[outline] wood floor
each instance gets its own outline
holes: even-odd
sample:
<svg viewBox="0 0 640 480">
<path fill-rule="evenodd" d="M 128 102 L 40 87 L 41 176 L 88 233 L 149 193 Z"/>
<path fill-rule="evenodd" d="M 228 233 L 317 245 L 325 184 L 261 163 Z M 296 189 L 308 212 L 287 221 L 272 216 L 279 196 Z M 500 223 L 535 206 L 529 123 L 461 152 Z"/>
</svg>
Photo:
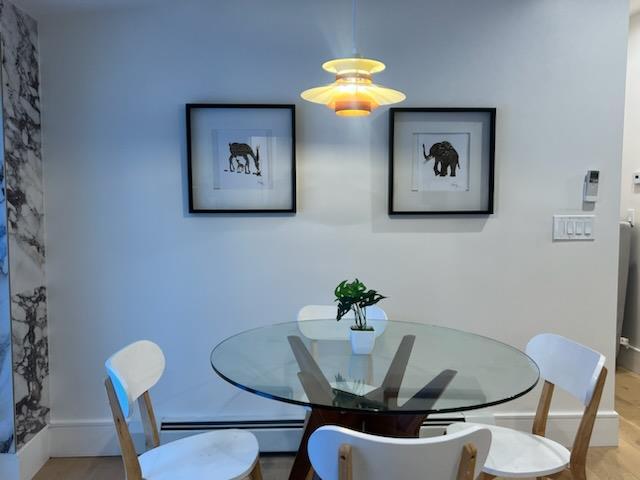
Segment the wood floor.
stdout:
<svg viewBox="0 0 640 480">
<path fill-rule="evenodd" d="M 620 439 L 618 448 L 590 448 L 588 462 L 588 480 L 640 480 L 640 375 L 619 369 L 616 373 L 616 409 L 620 416 Z M 102 457 L 100 458 L 61 458 L 51 459 L 36 476 L 34 480 L 117 480 L 125 478 L 120 457 Z M 264 456 L 261 460 L 265 480 L 282 480 L 286 479 L 293 460 L 293 456 L 284 455 L 280 456 Z"/>
</svg>

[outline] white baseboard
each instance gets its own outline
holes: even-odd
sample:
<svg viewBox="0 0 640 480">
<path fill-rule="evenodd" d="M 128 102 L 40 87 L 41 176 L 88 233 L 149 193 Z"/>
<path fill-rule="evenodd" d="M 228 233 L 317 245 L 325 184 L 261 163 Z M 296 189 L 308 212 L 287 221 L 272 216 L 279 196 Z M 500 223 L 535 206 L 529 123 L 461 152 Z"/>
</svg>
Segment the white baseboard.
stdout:
<svg viewBox="0 0 640 480">
<path fill-rule="evenodd" d="M 48 427 L 46 426 L 38 433 L 15 454 L 4 454 L 0 455 L 0 478 L 3 480 L 31 480 L 42 467 L 50 457 L 50 433 Z"/>
<path fill-rule="evenodd" d="M 298 448 L 302 435 L 302 428 L 292 429 L 285 429 L 273 428 L 271 429 L 261 429 L 255 430 L 249 429 L 257 438 L 262 453 L 270 453 L 295 452 Z M 199 433 L 205 433 L 205 430 L 192 430 L 188 431 L 163 431 L 161 434 L 161 443 L 175 440 Z"/>
<path fill-rule="evenodd" d="M 558 412 L 549 414 L 546 436 L 566 446 L 571 447 L 582 416 L 582 412 Z M 594 447 L 609 447 L 618 445 L 619 418 L 616 411 L 599 411 L 595 425 L 590 445 Z M 523 431 L 531 431 L 534 417 L 534 413 L 496 413 L 493 415 L 495 425 L 511 428 Z M 489 419 L 485 416 L 478 417 L 471 412 L 465 416 L 468 422 L 489 423 Z"/>
<path fill-rule="evenodd" d="M 48 426 L 46 426 L 37 434 L 16 453 L 19 460 L 20 476 L 20 480 L 31 480 L 35 475 L 44 465 L 50 457 L 50 432 Z"/>
<path fill-rule="evenodd" d="M 115 433 L 115 429 L 111 420 L 96 420 L 84 422 L 76 421 L 70 422 L 52 421 L 49 426 L 50 446 L 50 457 L 99 456 L 120 455 Z M 263 452 L 292 452 L 297 449 L 302 431 L 298 428 L 277 429 L 279 428 L 250 430 L 257 436 Z M 581 417 L 581 412 L 570 412 L 566 413 L 551 413 L 549 419 L 548 436 L 570 447 Z M 618 414 L 613 411 L 604 411 L 599 413 L 591 442 L 592 446 L 616 446 L 618 442 Z M 465 415 L 468 421 L 480 421 L 523 430 L 530 431 L 534 415 L 533 413 L 499 413 L 493 414 L 482 413 Z M 205 430 L 192 430 L 188 431 L 163 431 L 160 436 L 163 442 L 174 440 L 188 435 L 200 433 Z M 140 424 L 132 424 L 131 428 L 136 446 L 142 451 L 144 440 Z M 424 427 L 420 434 L 427 436 L 442 431 L 442 427 Z"/>
<path fill-rule="evenodd" d="M 62 422 L 50 421 L 49 427 L 50 431 L 50 457 L 64 457 L 107 456 L 120 455 L 120 451 L 113 421 L 105 419 L 106 420 L 78 421 L 70 421 Z M 130 426 L 134 440 L 139 440 L 137 435 L 141 430 L 138 425 L 132 424 Z M 144 440 L 140 445 L 135 445 L 139 448 L 144 444 Z"/>
<path fill-rule="evenodd" d="M 640 374 L 640 348 L 631 346 L 630 348 L 621 347 L 617 360 L 617 364 L 628 370 L 635 372 Z"/>
</svg>

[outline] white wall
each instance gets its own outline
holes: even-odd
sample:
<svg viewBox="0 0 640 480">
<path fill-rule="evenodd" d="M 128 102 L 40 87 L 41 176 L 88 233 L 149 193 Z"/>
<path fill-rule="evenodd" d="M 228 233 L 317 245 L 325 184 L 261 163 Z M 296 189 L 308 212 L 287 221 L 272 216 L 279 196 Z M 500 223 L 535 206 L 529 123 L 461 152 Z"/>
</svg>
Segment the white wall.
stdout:
<svg viewBox="0 0 640 480">
<path fill-rule="evenodd" d="M 625 117 L 621 188 L 621 216 L 626 217 L 628 209 L 635 209 L 636 221 L 640 223 L 640 185 L 633 185 L 633 175 L 636 171 L 640 171 L 640 137 L 638 133 L 640 126 L 640 93 L 637 87 L 640 83 L 640 13 L 631 16 L 629 26 L 627 80 L 625 107 Z M 625 316 L 622 334 L 630 339 L 631 350 L 621 350 L 621 363 L 625 366 L 640 372 L 640 325 L 640 283 L 638 266 L 640 255 L 640 235 L 637 228 L 632 229 L 631 257 Z"/>
<path fill-rule="evenodd" d="M 207 362 L 211 348 L 223 338 L 247 328 L 293 319 L 301 304 L 332 302 L 332 289 L 339 280 L 357 275 L 389 296 L 384 306 L 393 318 L 446 325 L 488 335 L 521 347 L 536 333 L 549 330 L 570 336 L 614 357 L 619 196 L 628 10 L 626 2 L 597 0 L 369 1 L 361 3 L 359 38 L 363 53 L 386 61 L 388 68 L 379 81 L 406 92 L 409 106 L 497 106 L 496 214 L 488 217 L 391 219 L 386 214 L 388 112 L 382 110 L 366 119 L 338 119 L 327 109 L 298 100 L 300 90 L 331 80 L 319 67 L 324 60 L 350 52 L 350 6 L 345 1 L 303 2 L 288 0 L 189 1 L 160 3 L 150 8 L 44 16 L 41 20 L 51 362 L 52 421 L 107 419 L 102 362 L 112 351 L 142 336 L 158 342 L 167 351 L 167 374 L 154 393 L 160 416 L 269 417 L 300 414 L 297 410 L 238 391 L 217 378 Z M 237 102 L 296 102 L 298 110 L 299 213 L 295 216 L 190 216 L 186 214 L 184 103 L 198 101 Z M 597 240 L 591 243 L 551 243 L 551 222 L 553 213 L 581 213 L 582 178 L 589 167 L 603 171 L 597 214 Z M 535 394 L 501 407 L 503 411 L 530 412 L 535 408 Z M 602 408 L 613 410 L 613 383 L 609 381 Z M 561 395 L 555 409 L 572 410 L 578 406 Z"/>
</svg>

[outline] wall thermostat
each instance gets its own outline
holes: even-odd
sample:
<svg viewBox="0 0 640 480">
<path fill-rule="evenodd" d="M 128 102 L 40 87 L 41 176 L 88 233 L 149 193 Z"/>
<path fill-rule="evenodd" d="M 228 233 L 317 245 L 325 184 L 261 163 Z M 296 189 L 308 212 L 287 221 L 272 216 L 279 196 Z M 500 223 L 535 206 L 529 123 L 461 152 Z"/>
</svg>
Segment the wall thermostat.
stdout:
<svg viewBox="0 0 640 480">
<path fill-rule="evenodd" d="M 599 170 L 588 170 L 584 181 L 584 185 L 583 198 L 584 202 L 596 202 L 598 194 L 599 174 Z"/>
</svg>

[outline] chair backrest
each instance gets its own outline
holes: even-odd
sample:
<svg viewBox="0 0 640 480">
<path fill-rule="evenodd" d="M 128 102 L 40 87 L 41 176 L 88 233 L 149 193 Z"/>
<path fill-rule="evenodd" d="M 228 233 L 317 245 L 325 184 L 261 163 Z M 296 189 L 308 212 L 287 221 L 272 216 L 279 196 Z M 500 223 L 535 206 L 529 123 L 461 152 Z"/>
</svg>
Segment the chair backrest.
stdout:
<svg viewBox="0 0 640 480">
<path fill-rule="evenodd" d="M 156 420 L 148 390 L 156 384 L 164 372 L 165 364 L 165 358 L 159 346 L 152 342 L 146 340 L 142 340 L 129 345 L 112 355 L 105 363 L 108 376 L 105 381 L 105 385 L 114 421 L 124 463 L 126 480 L 142 480 L 142 474 L 135 447 L 127 423 L 127 419 L 133 412 L 134 402 L 139 402 L 141 418 L 145 434 L 145 442 L 148 449 L 157 447 L 160 443 Z"/>
<path fill-rule="evenodd" d="M 607 372 L 603 355 L 581 344 L 555 334 L 542 334 L 533 338 L 526 347 L 526 353 L 539 365 L 541 376 L 545 381 L 534 420 L 532 432 L 537 435 L 545 435 L 550 406 L 554 389 L 556 385 L 580 400 L 585 407 L 571 450 L 570 468 L 577 478 L 586 478 L 586 458 L 599 405 L 606 380 Z"/>
<path fill-rule="evenodd" d="M 105 363 L 106 370 L 111 380 L 124 416 L 128 418 L 132 414 L 134 402 L 145 392 L 155 385 L 161 377 L 165 368 L 165 357 L 159 346 L 149 340 L 141 340 L 129 345 L 112 355 Z"/>
<path fill-rule="evenodd" d="M 340 322 L 336 322 L 336 328 L 328 331 L 324 328 L 314 328 L 314 323 L 304 323 L 309 320 L 335 319 L 337 315 L 337 305 L 308 305 L 299 310 L 298 319 L 300 331 L 308 338 L 314 340 L 342 340 L 348 338 L 350 329 L 354 316 L 353 312 L 347 313 Z M 374 328 L 375 336 L 380 336 L 386 328 L 388 318 L 384 310 L 375 304 L 374 306 L 366 307 L 367 322 Z"/>
<path fill-rule="evenodd" d="M 598 379 L 605 363 L 605 356 L 585 346 L 559 335 L 546 333 L 538 335 L 531 339 L 526 348 L 526 352 L 537 364 L 540 369 L 541 377 L 547 381 L 563 389 L 581 401 L 585 406 L 590 402 L 597 384 Z"/>
<path fill-rule="evenodd" d="M 344 470 L 340 457 L 345 445 L 349 447 L 351 457 L 349 467 L 353 480 L 423 479 L 430 478 L 440 480 L 475 479 L 479 474 L 486 460 L 491 442 L 491 433 L 487 428 L 473 427 L 453 434 L 437 437 L 404 439 L 383 437 L 359 432 L 336 426 L 324 426 L 315 431 L 311 436 L 308 445 L 308 452 L 314 471 L 324 480 L 342 480 L 349 477 L 338 473 Z M 470 461 L 467 475 L 460 475 L 466 451 L 472 451 L 476 453 Z"/>
</svg>

